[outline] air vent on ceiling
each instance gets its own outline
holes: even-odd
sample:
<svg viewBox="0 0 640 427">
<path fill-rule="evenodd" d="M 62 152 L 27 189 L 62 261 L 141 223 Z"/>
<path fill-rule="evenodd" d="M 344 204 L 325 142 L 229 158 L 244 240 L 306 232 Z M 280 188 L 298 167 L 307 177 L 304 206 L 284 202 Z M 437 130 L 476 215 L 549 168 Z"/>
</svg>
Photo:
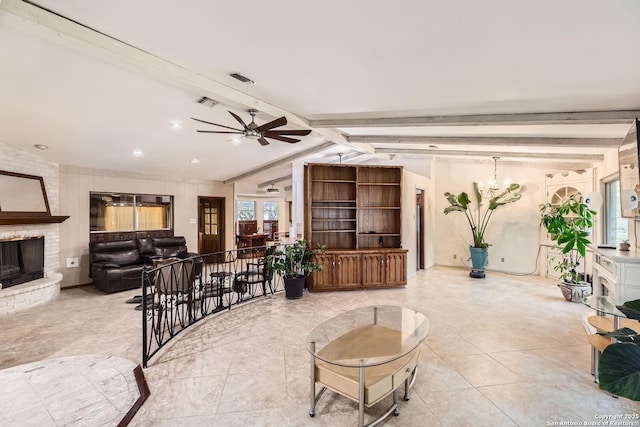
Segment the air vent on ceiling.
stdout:
<svg viewBox="0 0 640 427">
<path fill-rule="evenodd" d="M 252 80 L 245 76 L 238 73 L 231 73 L 230 76 L 238 80 L 243 83 L 251 84 L 255 84 L 256 82 Z"/>
<path fill-rule="evenodd" d="M 206 96 L 203 96 L 196 101 L 196 102 L 202 105 L 208 106 L 209 107 L 213 107 L 218 104 L 219 104 L 219 101 L 217 101 Z"/>
</svg>

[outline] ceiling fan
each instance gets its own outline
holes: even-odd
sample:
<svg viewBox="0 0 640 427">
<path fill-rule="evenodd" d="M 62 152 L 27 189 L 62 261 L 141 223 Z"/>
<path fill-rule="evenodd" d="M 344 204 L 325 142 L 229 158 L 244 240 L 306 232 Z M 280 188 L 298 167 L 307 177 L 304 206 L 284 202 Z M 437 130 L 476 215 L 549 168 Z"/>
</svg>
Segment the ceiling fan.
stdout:
<svg viewBox="0 0 640 427">
<path fill-rule="evenodd" d="M 231 131 L 220 131 L 198 130 L 196 132 L 205 133 L 236 134 L 240 134 L 246 138 L 258 140 L 259 143 L 264 146 L 269 144 L 266 138 L 273 139 L 290 143 L 298 143 L 300 139 L 291 138 L 288 136 L 307 136 L 312 130 L 271 130 L 287 124 L 287 120 L 284 116 L 262 125 L 258 126 L 255 122 L 255 117 L 258 111 L 254 109 L 249 109 L 248 111 L 252 118 L 250 123 L 246 124 L 238 115 L 230 111 L 227 111 L 243 126 L 243 130 L 195 118 L 190 118 L 196 121 L 233 130 Z"/>
</svg>

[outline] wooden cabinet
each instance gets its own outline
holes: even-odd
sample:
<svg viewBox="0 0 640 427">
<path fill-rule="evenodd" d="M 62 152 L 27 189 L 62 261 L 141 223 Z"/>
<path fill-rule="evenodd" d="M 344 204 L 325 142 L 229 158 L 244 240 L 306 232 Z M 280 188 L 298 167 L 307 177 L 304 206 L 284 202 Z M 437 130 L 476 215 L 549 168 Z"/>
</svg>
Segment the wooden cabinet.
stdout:
<svg viewBox="0 0 640 427">
<path fill-rule="evenodd" d="M 388 166 L 310 164 L 305 167 L 305 234 L 312 247 L 326 245 L 327 254 L 320 256 L 325 270 L 312 274 L 310 290 L 360 289 L 364 287 L 379 287 L 402 286 L 406 284 L 406 251 L 401 249 L 401 199 L 402 167 Z"/>
<path fill-rule="evenodd" d="M 317 255 L 317 262 L 323 265 L 323 270 L 318 272 L 314 272 L 312 276 L 310 290 L 316 291 L 325 290 L 331 290 L 357 288 L 361 287 L 360 274 L 360 254 L 356 252 L 339 252 L 337 253 L 326 253 L 321 255 Z"/>
<path fill-rule="evenodd" d="M 365 287 L 389 287 L 402 286 L 406 284 L 407 277 L 406 270 L 406 250 L 399 250 L 397 251 L 371 252 L 362 252 L 362 285 Z"/>
</svg>

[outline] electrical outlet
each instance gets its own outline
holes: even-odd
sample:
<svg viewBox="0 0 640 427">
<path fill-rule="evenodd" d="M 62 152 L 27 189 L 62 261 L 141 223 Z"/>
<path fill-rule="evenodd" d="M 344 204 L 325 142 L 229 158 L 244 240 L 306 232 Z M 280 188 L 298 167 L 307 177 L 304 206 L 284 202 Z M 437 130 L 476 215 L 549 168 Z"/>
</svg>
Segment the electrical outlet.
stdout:
<svg viewBox="0 0 640 427">
<path fill-rule="evenodd" d="M 505 258 L 503 256 L 501 259 L 501 262 L 504 262 Z"/>
<path fill-rule="evenodd" d="M 78 257 L 71 257 L 66 259 L 66 267 L 69 268 L 75 268 L 79 267 L 79 262 Z"/>
<path fill-rule="evenodd" d="M 455 254 L 453 254 L 453 259 L 457 259 L 457 255 Z"/>
</svg>

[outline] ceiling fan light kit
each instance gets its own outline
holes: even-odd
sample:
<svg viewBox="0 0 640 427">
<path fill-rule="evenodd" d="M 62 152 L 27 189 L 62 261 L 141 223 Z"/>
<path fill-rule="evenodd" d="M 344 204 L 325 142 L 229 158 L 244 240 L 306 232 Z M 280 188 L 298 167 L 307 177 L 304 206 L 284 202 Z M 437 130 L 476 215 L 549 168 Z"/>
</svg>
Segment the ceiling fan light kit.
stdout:
<svg viewBox="0 0 640 427">
<path fill-rule="evenodd" d="M 312 130 L 287 130 L 283 129 L 277 130 L 272 129 L 288 124 L 285 116 L 281 117 L 259 126 L 255 122 L 255 117 L 258 111 L 254 109 L 247 110 L 252 118 L 250 123 L 246 124 L 240 116 L 230 111 L 227 111 L 242 125 L 242 129 L 235 128 L 195 118 L 190 119 L 203 123 L 221 127 L 230 130 L 228 131 L 197 130 L 197 132 L 204 133 L 233 134 L 239 134 L 246 138 L 256 140 L 262 145 L 270 145 L 266 138 L 277 140 L 289 143 L 296 143 L 301 140 L 289 136 L 307 136 Z"/>
</svg>

